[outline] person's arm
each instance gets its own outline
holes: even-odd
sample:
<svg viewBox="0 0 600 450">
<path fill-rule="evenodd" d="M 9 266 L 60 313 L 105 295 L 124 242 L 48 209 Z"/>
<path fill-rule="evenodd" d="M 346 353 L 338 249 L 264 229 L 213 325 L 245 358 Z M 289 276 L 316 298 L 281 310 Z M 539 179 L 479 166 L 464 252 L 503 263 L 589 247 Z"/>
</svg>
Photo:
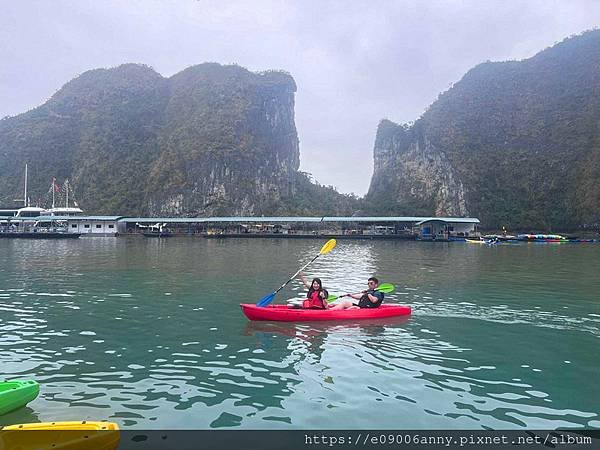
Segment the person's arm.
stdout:
<svg viewBox="0 0 600 450">
<path fill-rule="evenodd" d="M 374 295 L 370 293 L 367 293 L 367 295 L 369 299 L 372 303 L 376 303 L 380 301 L 382 299 L 381 297 L 381 293 L 377 293 L 380 295 Z"/>
<path fill-rule="evenodd" d="M 319 295 L 321 299 L 322 304 L 324 308 L 324 309 L 328 309 L 329 307 L 327 300 L 327 299 L 325 296 L 324 291 L 321 291 Z"/>
<path fill-rule="evenodd" d="M 299 277 L 306 288 L 306 289 L 310 289 L 311 286 L 310 285 L 304 276 L 304 275 L 301 271 L 299 274 Z"/>
</svg>

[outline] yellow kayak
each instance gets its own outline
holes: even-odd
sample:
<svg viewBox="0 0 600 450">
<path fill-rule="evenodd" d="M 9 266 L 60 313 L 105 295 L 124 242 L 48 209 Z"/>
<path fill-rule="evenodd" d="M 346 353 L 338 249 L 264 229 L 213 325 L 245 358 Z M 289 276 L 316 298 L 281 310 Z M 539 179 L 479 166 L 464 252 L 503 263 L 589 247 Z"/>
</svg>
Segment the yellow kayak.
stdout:
<svg viewBox="0 0 600 450">
<path fill-rule="evenodd" d="M 117 448 L 120 438 L 120 432 L 117 424 L 110 422 L 84 421 L 69 421 L 65 422 L 53 422 L 12 425 L 0 428 L 0 450 L 18 449 L 23 450 L 113 450 Z"/>
</svg>

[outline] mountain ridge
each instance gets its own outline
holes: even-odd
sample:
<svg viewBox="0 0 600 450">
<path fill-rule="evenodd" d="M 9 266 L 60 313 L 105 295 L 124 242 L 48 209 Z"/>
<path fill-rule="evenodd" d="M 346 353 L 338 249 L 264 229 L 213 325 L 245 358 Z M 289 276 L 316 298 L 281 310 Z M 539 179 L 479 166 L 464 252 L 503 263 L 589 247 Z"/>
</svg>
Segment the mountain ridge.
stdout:
<svg viewBox="0 0 600 450">
<path fill-rule="evenodd" d="M 93 213 L 160 216 L 239 215 L 346 215 L 471 216 L 481 218 L 483 227 L 552 230 L 572 229 L 600 223 L 600 53 L 600 31 L 596 30 L 569 38 L 522 61 L 485 62 L 474 67 L 435 100 L 413 124 L 400 124 L 384 119 L 378 125 L 373 151 L 374 171 L 368 193 L 363 199 L 337 193 L 332 187 L 320 186 L 299 170 L 300 147 L 294 119 L 296 83 L 290 74 L 279 71 L 251 72 L 239 66 L 204 62 L 165 78 L 149 66 L 134 64 L 87 71 L 64 85 L 46 103 L 23 114 L 0 120 L 0 202 L 5 203 L 20 195 L 24 163 L 30 162 L 30 186 L 34 199 L 42 197 L 52 178 L 70 178 L 80 204 Z"/>
<path fill-rule="evenodd" d="M 445 92 L 411 125 L 400 125 L 384 120 L 379 124 L 374 149 L 375 171 L 366 199 L 368 204 L 375 205 L 384 203 L 396 212 L 416 207 L 421 213 L 447 215 L 472 215 L 480 218 L 486 227 L 501 228 L 571 229 L 600 221 L 600 193 L 594 181 L 598 179 L 600 155 L 600 79 L 596 70 L 600 65 L 600 31 L 591 31 L 578 36 L 572 37 L 525 60 L 483 63 L 468 71 L 461 79 Z"/>
<path fill-rule="evenodd" d="M 126 64 L 108 69 L 93 69 L 68 82 L 42 105 L 23 114 L 0 120 L 0 193 L 5 195 L 0 201 L 5 202 L 16 194 L 24 164 L 30 161 L 30 190 L 39 198 L 52 177 L 70 178 L 83 209 L 105 214 L 158 215 L 277 214 L 306 213 L 309 203 L 303 197 L 315 192 L 331 200 L 317 209 L 324 213 L 351 213 L 355 199 L 313 183 L 299 171 L 299 146 L 294 120 L 294 99 L 296 84 L 290 74 L 276 71 L 253 72 L 236 65 L 225 66 L 215 63 L 204 63 L 186 68 L 166 79 L 146 65 Z"/>
</svg>

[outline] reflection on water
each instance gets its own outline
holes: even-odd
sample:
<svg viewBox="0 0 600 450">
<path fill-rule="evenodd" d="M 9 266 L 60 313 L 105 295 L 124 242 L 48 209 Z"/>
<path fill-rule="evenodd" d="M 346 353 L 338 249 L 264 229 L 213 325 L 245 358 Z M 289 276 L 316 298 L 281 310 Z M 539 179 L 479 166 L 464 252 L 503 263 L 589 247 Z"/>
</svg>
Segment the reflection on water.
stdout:
<svg viewBox="0 0 600 450">
<path fill-rule="evenodd" d="M 318 259 L 307 271 L 307 277 L 319 276 L 332 294 L 363 290 L 370 275 L 396 285 L 396 292 L 386 296 L 386 301 L 412 305 L 413 317 L 354 323 L 274 323 L 246 321 L 237 304 L 256 301 L 284 282 L 295 270 L 316 254 L 323 243 L 311 240 L 219 240 L 185 239 L 160 240 L 97 238 L 70 242 L 0 241 L 0 370 L 3 378 L 32 378 L 41 383 L 41 396 L 25 408 L 0 418 L 0 424 L 54 420 L 111 419 L 126 427 L 151 428 L 299 428 L 431 428 L 598 427 L 599 385 L 589 382 L 600 374 L 596 351 L 600 334 L 600 286 L 597 275 L 600 246 L 479 246 L 402 242 L 340 242 L 333 252 Z M 303 285 L 296 281 L 277 296 L 276 302 L 305 295 Z"/>
<path fill-rule="evenodd" d="M 311 266 L 306 270 L 305 275 L 309 281 L 316 277 L 321 279 L 324 287 L 332 295 L 340 295 L 350 292 L 359 292 L 366 289 L 368 277 L 376 275 L 377 261 L 378 256 L 373 244 L 368 243 L 360 246 L 348 245 L 338 245 L 335 250 L 326 256 L 322 256 Z M 296 294 L 295 298 L 306 298 L 306 291 L 302 283 L 296 282 L 289 290 Z M 313 248 L 307 248 L 300 257 L 300 261 L 310 261 L 318 251 Z M 379 282 L 388 282 L 383 279 Z"/>
</svg>

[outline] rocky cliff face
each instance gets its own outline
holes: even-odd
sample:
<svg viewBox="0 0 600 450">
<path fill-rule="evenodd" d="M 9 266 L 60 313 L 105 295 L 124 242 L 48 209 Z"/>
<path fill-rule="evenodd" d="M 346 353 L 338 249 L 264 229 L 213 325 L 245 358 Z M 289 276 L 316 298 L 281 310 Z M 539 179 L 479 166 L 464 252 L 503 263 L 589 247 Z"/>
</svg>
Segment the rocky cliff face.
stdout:
<svg viewBox="0 0 600 450">
<path fill-rule="evenodd" d="M 467 216 L 468 212 L 465 201 L 465 190 L 445 153 L 435 146 L 426 136 L 417 134 L 416 130 L 400 126 L 388 121 L 382 121 L 379 126 L 374 149 L 374 158 L 375 162 L 374 173 L 367 198 L 370 202 L 377 201 L 374 206 L 392 209 L 398 214 L 409 215 Z M 402 192 L 402 198 L 397 196 Z"/>
<path fill-rule="evenodd" d="M 32 201 L 42 200 L 53 175 L 59 179 L 70 178 L 82 208 L 92 213 L 167 216 L 278 214 L 304 212 L 302 195 L 319 186 L 307 186 L 306 179 L 299 171 L 299 146 L 294 120 L 294 94 L 297 86 L 291 76 L 281 72 L 252 73 L 240 67 L 205 64 L 191 67 L 169 78 L 164 78 L 147 66 L 128 64 L 112 69 L 100 69 L 87 72 L 67 84 L 45 104 L 27 113 L 0 121 L 0 202 L 5 203 L 21 192 L 23 166 L 28 161 L 30 170 L 30 190 Z M 334 203 L 348 204 L 346 196 L 335 195 Z M 327 212 L 332 212 L 337 208 L 331 204 Z"/>
<path fill-rule="evenodd" d="M 385 120 L 380 123 L 374 148 L 375 170 L 366 203 L 372 212 L 383 212 L 384 206 L 389 212 L 407 214 L 469 215 L 481 218 L 484 226 L 552 230 L 568 229 L 600 222 L 600 76 L 597 69 L 600 65 L 600 31 L 593 31 L 567 40 L 525 61 L 481 64 L 470 71 L 448 91 L 442 94 L 413 126 L 401 126 Z"/>
<path fill-rule="evenodd" d="M 282 195 L 291 194 L 295 174 L 299 166 L 299 145 L 294 120 L 294 101 L 295 83 L 290 76 L 275 72 L 253 74 L 236 67 L 223 67 L 212 63 L 188 69 L 170 79 L 170 97 L 165 110 L 164 127 L 159 138 L 159 146 L 165 150 L 150 169 L 149 184 L 168 188 L 149 188 L 146 201 L 150 214 L 186 214 L 190 213 L 250 215 L 267 213 L 281 202 Z"/>
</svg>

